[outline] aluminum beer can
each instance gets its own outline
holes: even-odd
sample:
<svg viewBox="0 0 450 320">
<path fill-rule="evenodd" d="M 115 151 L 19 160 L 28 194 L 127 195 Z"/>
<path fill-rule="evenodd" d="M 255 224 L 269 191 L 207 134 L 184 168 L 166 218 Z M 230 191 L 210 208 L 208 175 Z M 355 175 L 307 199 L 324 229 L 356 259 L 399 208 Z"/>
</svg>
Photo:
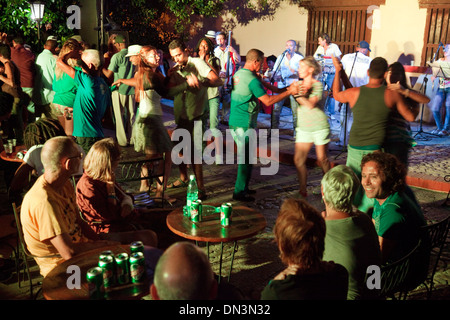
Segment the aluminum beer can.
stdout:
<svg viewBox="0 0 450 320">
<path fill-rule="evenodd" d="M 191 219 L 193 222 L 197 222 L 201 221 L 202 211 L 202 201 L 200 200 L 196 200 L 192 202 L 190 210 Z"/>
<path fill-rule="evenodd" d="M 107 291 L 115 284 L 114 277 L 114 260 L 113 256 L 106 255 L 102 255 L 99 260 L 98 265 L 102 270 L 103 274 L 103 285 L 105 289 L 105 291 Z"/>
<path fill-rule="evenodd" d="M 137 252 L 141 252 L 144 253 L 144 246 L 142 241 L 135 241 L 130 244 L 130 249 L 131 253 Z"/>
<path fill-rule="evenodd" d="M 117 283 L 120 284 L 125 284 L 129 283 L 130 279 L 130 275 L 128 261 L 128 254 L 126 253 L 120 253 L 115 256 L 116 263 L 116 267 Z"/>
<path fill-rule="evenodd" d="M 145 258 L 143 253 L 141 252 L 135 252 L 130 255 L 130 270 L 131 282 L 134 283 L 139 283 L 143 281 L 145 274 Z"/>
<path fill-rule="evenodd" d="M 229 203 L 225 203 L 221 205 L 220 216 L 220 222 L 223 227 L 229 227 L 231 223 L 232 205 Z"/>
<path fill-rule="evenodd" d="M 86 275 L 87 283 L 88 283 L 89 295 L 90 299 L 99 299 L 103 298 L 103 272 L 101 268 L 99 267 L 95 267 L 88 270 Z"/>
</svg>

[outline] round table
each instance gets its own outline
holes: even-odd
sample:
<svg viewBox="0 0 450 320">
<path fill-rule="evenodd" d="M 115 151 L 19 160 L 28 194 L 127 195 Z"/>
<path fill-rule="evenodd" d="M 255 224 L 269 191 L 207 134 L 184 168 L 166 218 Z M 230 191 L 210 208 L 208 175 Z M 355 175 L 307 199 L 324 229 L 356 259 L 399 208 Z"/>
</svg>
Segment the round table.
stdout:
<svg viewBox="0 0 450 320">
<path fill-rule="evenodd" d="M 89 269 L 98 266 L 99 254 L 106 250 L 112 250 L 114 254 L 125 252 L 130 254 L 130 250 L 128 245 L 118 245 L 116 246 L 104 247 L 88 251 L 63 262 L 50 271 L 43 280 L 42 288 L 42 292 L 46 300 L 84 300 L 89 299 L 89 293 L 88 284 L 86 278 L 86 274 Z M 145 276 L 145 282 L 137 284 L 132 283 L 114 286 L 105 294 L 105 299 L 114 300 L 138 300 L 149 294 L 150 280 Z M 69 288 L 72 284 L 76 282 L 76 276 L 70 266 L 76 266 L 80 268 L 81 283 L 80 288 Z"/>
<path fill-rule="evenodd" d="M 209 257 L 209 243 L 221 243 L 221 248 L 219 274 L 219 279 L 221 279 L 222 267 L 223 243 L 234 241 L 234 245 L 228 278 L 228 281 L 231 276 L 231 272 L 238 239 L 239 240 L 249 238 L 261 232 L 266 226 L 266 221 L 263 215 L 254 209 L 243 206 L 233 206 L 232 211 L 232 221 L 229 227 L 222 227 L 220 220 L 220 212 L 215 212 L 214 207 L 218 207 L 221 205 L 216 203 L 212 204 L 205 203 L 203 212 L 202 221 L 198 222 L 191 221 L 189 217 L 183 215 L 183 208 L 181 207 L 174 210 L 167 216 L 166 222 L 169 229 L 176 234 L 189 240 L 202 241 L 207 243 L 208 259 Z"/>
<path fill-rule="evenodd" d="M 6 161 L 22 163 L 23 161 L 23 159 L 17 158 L 18 151 L 19 152 L 27 149 L 26 148 L 24 145 L 20 145 L 15 147 L 14 146 L 14 151 L 12 154 L 8 155 L 7 155 L 5 150 L 1 151 L 0 156 L 0 158 Z"/>
</svg>

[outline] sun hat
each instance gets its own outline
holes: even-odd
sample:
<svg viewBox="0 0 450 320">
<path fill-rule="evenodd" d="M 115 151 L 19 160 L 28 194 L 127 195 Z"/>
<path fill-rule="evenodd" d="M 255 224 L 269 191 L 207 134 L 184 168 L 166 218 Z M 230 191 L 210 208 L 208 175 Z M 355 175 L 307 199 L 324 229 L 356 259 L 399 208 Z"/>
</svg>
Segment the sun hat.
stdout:
<svg viewBox="0 0 450 320">
<path fill-rule="evenodd" d="M 128 52 L 126 56 L 127 57 L 134 56 L 138 55 L 142 47 L 141 45 L 132 45 L 128 47 Z"/>
<path fill-rule="evenodd" d="M 214 40 L 216 36 L 216 32 L 212 30 L 210 30 L 204 35 L 209 38 L 214 38 Z"/>
</svg>

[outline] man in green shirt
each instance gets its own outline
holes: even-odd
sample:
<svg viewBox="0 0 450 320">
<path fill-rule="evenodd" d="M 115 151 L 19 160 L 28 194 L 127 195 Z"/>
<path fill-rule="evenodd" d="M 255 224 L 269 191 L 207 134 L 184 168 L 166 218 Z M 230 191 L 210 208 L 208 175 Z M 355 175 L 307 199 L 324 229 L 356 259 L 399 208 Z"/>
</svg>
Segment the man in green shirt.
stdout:
<svg viewBox="0 0 450 320">
<path fill-rule="evenodd" d="M 382 257 L 382 262 L 393 261 L 397 261 L 411 251 L 418 243 L 420 236 L 420 227 L 425 224 L 423 213 L 417 203 L 404 192 L 405 186 L 406 170 L 396 157 L 390 154 L 381 152 L 374 152 L 363 157 L 361 164 L 361 170 L 362 176 L 361 183 L 365 191 L 366 196 L 370 199 L 374 199 L 374 208 L 372 217 L 379 240 Z"/>
<path fill-rule="evenodd" d="M 55 72 L 56 62 L 56 55 L 57 41 L 53 39 L 48 39 L 44 46 L 44 50 L 37 56 L 36 65 L 37 72 L 36 72 L 34 92 L 35 96 L 35 104 L 36 108 L 34 117 L 40 118 L 43 112 L 46 116 L 50 116 L 50 103 L 52 103 L 55 92 L 53 91 L 52 86 Z M 29 119 L 30 121 L 34 121 L 34 119 Z"/>
<path fill-rule="evenodd" d="M 130 141 L 132 130 L 136 115 L 134 87 L 123 84 L 116 90 L 112 92 L 112 102 L 115 120 L 116 132 L 117 140 L 120 146 L 127 146 Z M 107 70 L 103 70 L 104 73 L 110 81 L 114 75 L 114 82 L 120 79 L 129 79 L 133 77 L 135 70 L 134 66 L 130 61 L 128 54 L 128 50 L 125 37 L 119 33 L 114 40 L 114 46 L 117 48 L 118 52 L 112 56 L 110 63 Z"/>
<path fill-rule="evenodd" d="M 246 62 L 243 68 L 236 72 L 233 78 L 233 89 L 231 93 L 231 107 L 229 124 L 234 141 L 236 142 L 238 155 L 238 170 L 233 198 L 234 200 L 245 201 L 254 201 L 253 197 L 248 195 L 254 191 L 248 189 L 249 181 L 251 176 L 252 166 L 250 162 L 250 146 L 250 141 L 249 137 L 252 133 L 250 129 L 255 129 L 257 126 L 257 118 L 260 106 L 259 101 L 266 105 L 271 105 L 286 98 L 291 94 L 296 94 L 298 86 L 292 85 L 286 88 L 280 89 L 264 81 L 256 75 L 261 69 L 264 59 L 264 53 L 257 49 L 250 49 L 246 56 Z M 264 86 L 279 94 L 270 97 L 265 91 Z"/>
</svg>

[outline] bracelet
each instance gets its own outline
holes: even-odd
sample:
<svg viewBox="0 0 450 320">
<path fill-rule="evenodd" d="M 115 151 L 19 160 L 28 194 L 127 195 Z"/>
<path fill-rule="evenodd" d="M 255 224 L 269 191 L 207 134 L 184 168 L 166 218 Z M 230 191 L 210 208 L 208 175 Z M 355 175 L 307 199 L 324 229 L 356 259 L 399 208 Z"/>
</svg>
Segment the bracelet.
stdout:
<svg viewBox="0 0 450 320">
<path fill-rule="evenodd" d="M 113 199 L 117 200 L 117 198 L 115 194 L 109 194 L 108 197 L 108 199 Z"/>
</svg>

